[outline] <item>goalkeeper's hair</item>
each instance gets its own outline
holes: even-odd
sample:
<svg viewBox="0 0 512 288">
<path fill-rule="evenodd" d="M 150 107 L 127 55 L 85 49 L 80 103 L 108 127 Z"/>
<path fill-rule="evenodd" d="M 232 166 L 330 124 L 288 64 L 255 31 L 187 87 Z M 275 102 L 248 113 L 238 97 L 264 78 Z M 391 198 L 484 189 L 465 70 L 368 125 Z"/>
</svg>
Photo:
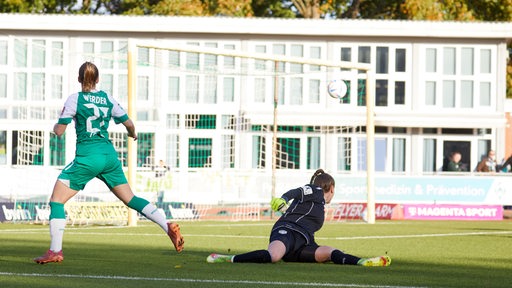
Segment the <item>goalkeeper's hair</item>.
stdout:
<svg viewBox="0 0 512 288">
<path fill-rule="evenodd" d="M 321 187 L 324 192 L 330 191 L 329 190 L 331 186 L 335 186 L 335 182 L 333 177 L 329 174 L 325 173 L 323 169 L 319 169 L 314 172 L 314 173 L 311 179 L 310 184 L 320 187 Z"/>
</svg>

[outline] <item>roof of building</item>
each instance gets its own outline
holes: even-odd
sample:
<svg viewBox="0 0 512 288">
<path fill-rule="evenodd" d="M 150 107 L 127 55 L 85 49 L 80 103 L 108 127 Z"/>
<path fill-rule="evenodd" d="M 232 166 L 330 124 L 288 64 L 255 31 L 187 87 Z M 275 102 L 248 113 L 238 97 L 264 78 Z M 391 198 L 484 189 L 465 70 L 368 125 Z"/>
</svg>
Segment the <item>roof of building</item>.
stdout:
<svg viewBox="0 0 512 288">
<path fill-rule="evenodd" d="M 254 35 L 259 34 L 276 35 L 319 36 L 335 36 L 408 37 L 451 38 L 512 39 L 512 22 L 471 22 L 437 21 L 374 20 L 350 19 L 304 19 L 268 18 L 212 17 L 156 16 L 93 15 L 53 14 L 0 14 L 0 30 L 51 31 L 118 32 L 187 33 L 209 33 Z"/>
</svg>

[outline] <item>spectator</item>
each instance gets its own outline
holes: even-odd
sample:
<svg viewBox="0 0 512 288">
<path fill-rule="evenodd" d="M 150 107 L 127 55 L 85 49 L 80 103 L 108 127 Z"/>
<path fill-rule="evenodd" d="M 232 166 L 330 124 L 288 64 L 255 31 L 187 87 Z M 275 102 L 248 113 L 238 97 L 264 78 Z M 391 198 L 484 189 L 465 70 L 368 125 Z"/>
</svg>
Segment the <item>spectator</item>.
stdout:
<svg viewBox="0 0 512 288">
<path fill-rule="evenodd" d="M 462 156 L 460 152 L 456 151 L 455 151 L 451 153 L 448 164 L 447 165 L 446 171 L 454 172 L 463 171 L 461 162 Z"/>
<path fill-rule="evenodd" d="M 476 171 L 479 172 L 496 172 L 497 168 L 497 163 L 495 159 L 495 151 L 493 150 L 489 150 L 486 157 L 483 158 L 478 165 Z"/>
</svg>

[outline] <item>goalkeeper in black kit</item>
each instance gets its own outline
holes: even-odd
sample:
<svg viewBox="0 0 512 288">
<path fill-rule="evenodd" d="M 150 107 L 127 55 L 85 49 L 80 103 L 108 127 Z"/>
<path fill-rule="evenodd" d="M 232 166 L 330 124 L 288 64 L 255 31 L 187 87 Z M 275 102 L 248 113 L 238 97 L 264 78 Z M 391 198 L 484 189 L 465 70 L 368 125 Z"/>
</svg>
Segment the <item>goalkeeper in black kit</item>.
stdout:
<svg viewBox="0 0 512 288">
<path fill-rule="evenodd" d="M 326 173 L 322 169 L 318 169 L 313 175 L 309 184 L 288 191 L 279 198 L 273 198 L 270 205 L 275 212 L 284 208 L 292 201 L 284 213 L 273 226 L 270 236 L 270 242 L 266 250 L 257 250 L 246 253 L 235 255 L 210 254 L 207 258 L 207 263 L 220 263 L 224 262 L 241 263 L 274 263 L 282 260 L 286 262 L 316 262 L 321 263 L 331 261 L 336 264 L 371 266 L 388 266 L 392 263 L 389 256 L 381 256 L 369 258 L 362 258 L 345 253 L 338 249 L 327 246 L 320 246 L 315 242 L 314 233 L 323 226 L 325 215 L 325 204 L 330 203 L 334 195 L 335 182 L 332 176 Z"/>
</svg>

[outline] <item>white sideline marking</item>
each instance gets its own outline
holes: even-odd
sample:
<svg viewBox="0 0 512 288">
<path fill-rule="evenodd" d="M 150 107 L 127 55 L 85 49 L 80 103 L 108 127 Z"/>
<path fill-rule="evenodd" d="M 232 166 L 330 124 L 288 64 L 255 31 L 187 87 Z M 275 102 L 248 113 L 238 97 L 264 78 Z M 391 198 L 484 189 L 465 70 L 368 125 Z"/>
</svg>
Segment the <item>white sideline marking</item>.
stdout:
<svg viewBox="0 0 512 288">
<path fill-rule="evenodd" d="M 70 278 L 89 279 L 120 280 L 143 281 L 162 281 L 177 282 L 200 283 L 213 283 L 236 284 L 247 284 L 270 285 L 286 285 L 320 287 L 357 287 L 380 288 L 421 288 L 416 286 L 401 286 L 379 285 L 344 284 L 332 283 L 313 283 L 291 282 L 252 281 L 244 280 L 226 280 L 204 279 L 171 278 L 140 277 L 126 276 L 93 275 L 56 274 L 27 273 L 0 272 L 0 276 L 36 277 L 51 277 Z"/>
</svg>

